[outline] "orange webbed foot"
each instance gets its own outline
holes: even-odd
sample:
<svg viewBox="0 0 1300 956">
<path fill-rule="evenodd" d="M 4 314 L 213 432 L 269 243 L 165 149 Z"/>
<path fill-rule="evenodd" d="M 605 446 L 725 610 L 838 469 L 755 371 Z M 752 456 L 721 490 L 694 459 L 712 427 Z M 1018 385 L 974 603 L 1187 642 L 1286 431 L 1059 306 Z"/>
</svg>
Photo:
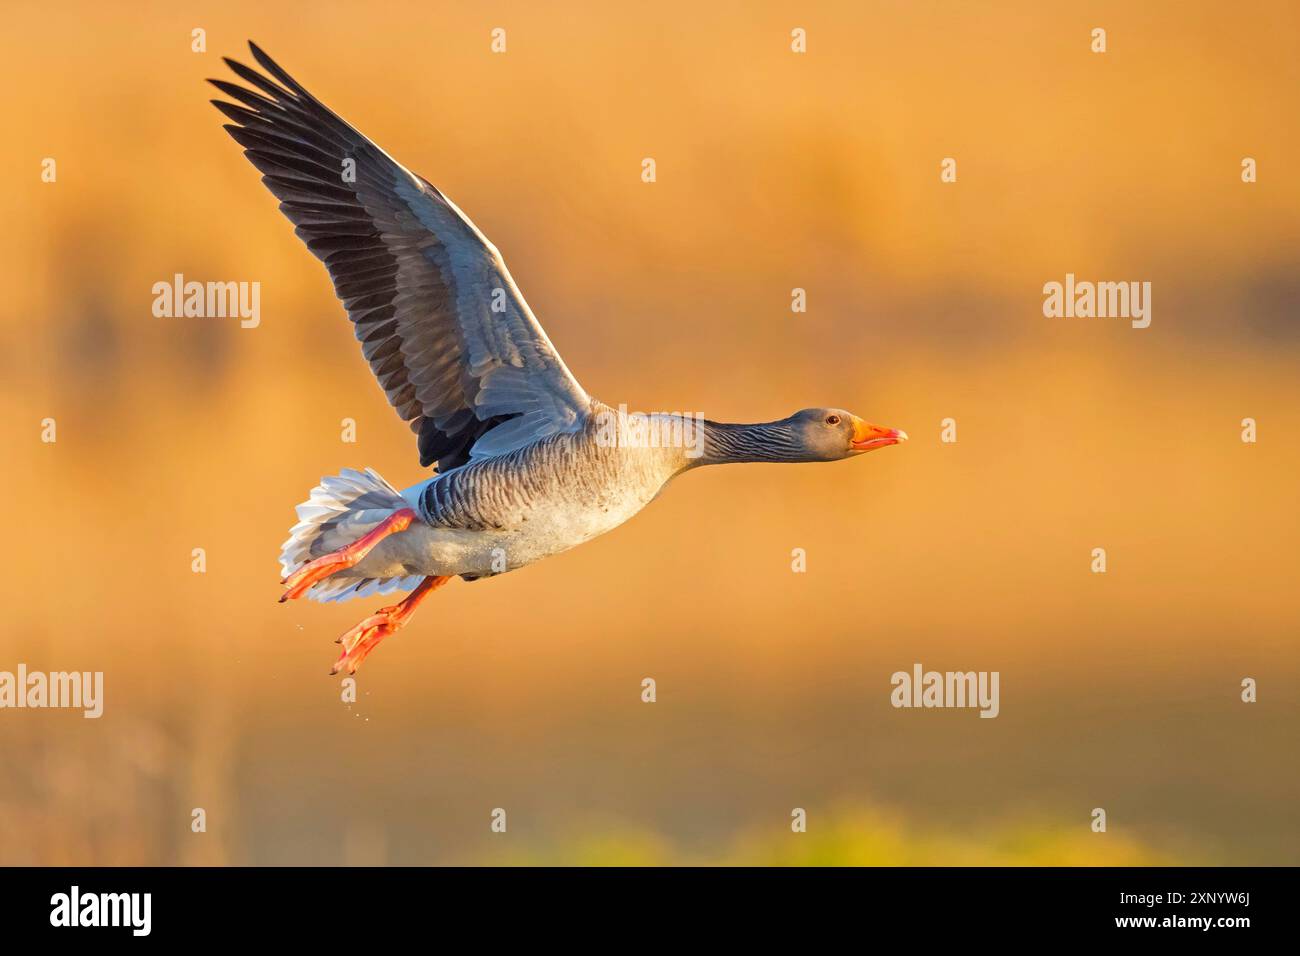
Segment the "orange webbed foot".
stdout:
<svg viewBox="0 0 1300 956">
<path fill-rule="evenodd" d="M 398 604 L 382 608 L 353 627 L 336 641 L 343 646 L 343 652 L 330 671 L 331 676 L 336 675 L 343 669 L 351 676 L 364 660 L 384 638 L 394 633 L 406 624 L 423 598 L 451 579 L 450 576 L 428 576 Z"/>
<path fill-rule="evenodd" d="M 391 514 L 372 530 L 352 543 L 304 564 L 282 579 L 281 584 L 288 588 L 280 598 L 282 602 L 300 597 L 316 584 L 337 572 L 358 565 L 385 537 L 406 530 L 414 519 L 415 512 L 407 507 Z"/>
<path fill-rule="evenodd" d="M 331 676 L 337 675 L 341 670 L 345 670 L 349 675 L 354 674 L 362 662 L 384 638 L 391 635 L 405 623 L 404 619 L 393 614 L 397 606 L 383 609 L 354 626 L 335 642 L 343 645 L 343 652 L 330 671 Z"/>
</svg>

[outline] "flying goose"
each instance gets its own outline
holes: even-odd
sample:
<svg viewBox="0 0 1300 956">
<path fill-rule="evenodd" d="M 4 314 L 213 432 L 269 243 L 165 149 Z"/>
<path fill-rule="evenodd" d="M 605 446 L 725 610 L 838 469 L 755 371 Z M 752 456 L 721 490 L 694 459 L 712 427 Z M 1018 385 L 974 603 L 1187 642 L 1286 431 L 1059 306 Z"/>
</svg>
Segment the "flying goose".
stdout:
<svg viewBox="0 0 1300 956">
<path fill-rule="evenodd" d="M 907 440 L 901 430 L 873 425 L 839 408 L 811 408 L 765 424 L 724 424 L 676 412 L 634 417 L 590 397 L 572 375 L 523 298 L 496 248 L 440 190 L 405 168 L 314 97 L 252 42 L 251 54 L 268 76 L 227 57 L 226 65 L 249 86 L 218 80 L 208 81 L 236 102 L 211 101 L 232 123 L 224 126 L 251 161 L 310 251 L 324 262 L 372 371 L 398 414 L 415 432 L 421 467 L 434 466 L 432 476 L 400 492 L 370 468 L 324 478 L 297 510 L 298 520 L 281 551 L 283 601 L 304 596 L 327 602 L 403 589 L 410 594 L 361 621 L 339 639 L 344 649 L 330 673 L 353 672 L 382 640 L 406 624 L 422 599 L 455 576 L 471 580 L 513 570 L 576 546 L 621 525 L 657 496 L 671 478 L 696 466 L 737 462 L 804 462 L 841 460 Z"/>
</svg>

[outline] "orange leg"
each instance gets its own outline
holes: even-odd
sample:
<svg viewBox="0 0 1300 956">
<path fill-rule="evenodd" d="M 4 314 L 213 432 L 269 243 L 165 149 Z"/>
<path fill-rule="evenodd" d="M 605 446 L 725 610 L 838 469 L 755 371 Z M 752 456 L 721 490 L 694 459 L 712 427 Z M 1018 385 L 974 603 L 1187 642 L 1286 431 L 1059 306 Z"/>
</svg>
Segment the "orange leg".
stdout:
<svg viewBox="0 0 1300 956">
<path fill-rule="evenodd" d="M 281 602 L 300 597 L 314 585 L 338 571 L 355 566 L 382 540 L 392 534 L 407 530 L 415 516 L 414 511 L 407 508 L 395 512 L 362 537 L 346 546 L 302 565 L 280 581 L 288 590 L 279 598 Z"/>
<path fill-rule="evenodd" d="M 428 576 L 398 604 L 382 608 L 375 614 L 367 618 L 344 634 L 337 642 L 343 645 L 343 653 L 330 671 L 331 676 L 346 668 L 348 674 L 354 674 L 362 662 L 383 639 L 405 625 L 423 599 L 430 593 L 450 580 L 450 576 Z"/>
</svg>

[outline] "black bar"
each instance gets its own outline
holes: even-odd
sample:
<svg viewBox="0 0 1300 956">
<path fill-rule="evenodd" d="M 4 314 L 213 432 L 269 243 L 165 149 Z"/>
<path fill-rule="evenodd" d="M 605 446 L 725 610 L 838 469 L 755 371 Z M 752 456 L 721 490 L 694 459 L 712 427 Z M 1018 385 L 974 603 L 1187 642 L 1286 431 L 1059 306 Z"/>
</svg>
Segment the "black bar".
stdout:
<svg viewBox="0 0 1300 956">
<path fill-rule="evenodd" d="M 36 937 L 51 942 L 74 937 L 82 946 L 117 940 L 192 942 L 337 939 L 341 929 L 371 928 L 452 942 L 447 933 L 469 930 L 495 938 L 531 927 L 562 927 L 574 938 L 609 930 L 652 936 L 697 927 L 760 939 L 836 929 L 870 940 L 899 933 L 925 939 L 1010 940 L 1100 938 L 1180 943 L 1201 938 L 1231 944 L 1261 930 L 1276 933 L 1288 926 L 1286 901 L 1296 873 L 1288 868 L 1037 868 L 757 869 L 349 868 L 17 868 L 0 870 L 0 916 L 7 940 Z M 120 926 L 52 926 L 52 919 L 70 922 L 73 886 L 78 887 L 78 920 L 118 910 Z M 143 935 L 143 896 L 138 910 L 116 896 L 101 911 L 102 894 L 149 894 L 148 935 Z M 69 905 L 59 912 L 61 893 Z"/>
</svg>

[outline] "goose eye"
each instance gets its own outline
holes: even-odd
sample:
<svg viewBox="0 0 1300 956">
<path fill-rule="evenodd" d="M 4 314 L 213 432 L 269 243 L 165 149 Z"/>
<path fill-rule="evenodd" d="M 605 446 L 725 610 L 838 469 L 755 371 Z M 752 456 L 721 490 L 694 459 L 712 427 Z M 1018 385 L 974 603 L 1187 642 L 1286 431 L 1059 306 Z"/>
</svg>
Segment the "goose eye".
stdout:
<svg viewBox="0 0 1300 956">
<path fill-rule="evenodd" d="M 831 415 L 826 418 L 826 424 L 833 426 L 839 424 L 841 420 L 839 415 Z"/>
</svg>

